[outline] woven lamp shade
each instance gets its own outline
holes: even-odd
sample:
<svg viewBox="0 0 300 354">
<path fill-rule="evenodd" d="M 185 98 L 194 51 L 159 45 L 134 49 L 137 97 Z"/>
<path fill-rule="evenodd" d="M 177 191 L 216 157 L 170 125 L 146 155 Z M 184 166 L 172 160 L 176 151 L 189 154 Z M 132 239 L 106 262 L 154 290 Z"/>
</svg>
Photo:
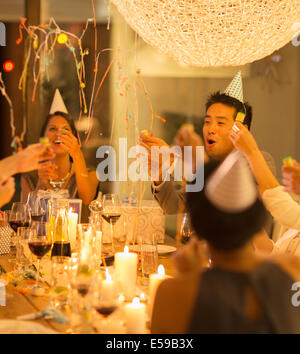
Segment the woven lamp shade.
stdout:
<svg viewBox="0 0 300 354">
<path fill-rule="evenodd" d="M 211 66 L 234 66 L 247 64 L 265 57 L 269 55 L 289 42 L 296 33 L 292 28 L 295 23 L 300 22 L 300 0 L 294 0 L 111 0 L 129 25 L 141 36 L 143 40 L 163 53 L 168 55 L 181 64 L 206 67 Z"/>
</svg>

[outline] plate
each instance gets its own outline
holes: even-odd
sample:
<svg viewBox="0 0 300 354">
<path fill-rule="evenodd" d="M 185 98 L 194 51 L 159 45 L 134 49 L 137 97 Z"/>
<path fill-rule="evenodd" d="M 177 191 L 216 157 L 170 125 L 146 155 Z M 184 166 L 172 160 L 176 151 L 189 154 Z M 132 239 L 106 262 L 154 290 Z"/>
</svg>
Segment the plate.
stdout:
<svg viewBox="0 0 300 354">
<path fill-rule="evenodd" d="M 168 254 L 172 253 L 176 251 L 176 247 L 171 246 L 167 245 L 157 245 L 158 253 L 160 255 L 164 254 Z M 130 250 L 136 252 L 140 252 L 140 245 L 132 245 L 128 247 Z"/>
</svg>

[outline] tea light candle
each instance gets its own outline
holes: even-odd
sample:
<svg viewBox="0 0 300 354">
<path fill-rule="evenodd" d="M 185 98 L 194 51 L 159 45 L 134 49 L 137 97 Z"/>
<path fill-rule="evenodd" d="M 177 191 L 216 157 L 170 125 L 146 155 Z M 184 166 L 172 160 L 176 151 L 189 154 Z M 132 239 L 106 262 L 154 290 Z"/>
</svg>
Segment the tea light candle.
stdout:
<svg viewBox="0 0 300 354">
<path fill-rule="evenodd" d="M 119 252 L 115 254 L 115 268 L 116 276 L 122 287 L 126 300 L 131 299 L 135 296 L 136 291 L 137 269 L 137 254 L 129 252 L 129 250 L 127 246 L 124 247 L 124 252 Z"/>
<path fill-rule="evenodd" d="M 158 272 L 156 273 L 150 274 L 149 281 L 149 306 L 150 318 L 152 317 L 152 313 L 155 297 L 157 289 L 160 283 L 165 279 L 167 279 L 167 277 L 165 274 L 165 270 L 163 266 L 164 265 L 159 265 L 158 268 Z"/>
<path fill-rule="evenodd" d="M 132 303 L 125 305 L 125 310 L 127 326 L 127 334 L 140 334 L 145 333 L 146 315 L 146 306 L 140 302 L 139 298 L 135 297 L 132 302 Z"/>
<path fill-rule="evenodd" d="M 72 207 L 68 213 L 68 219 L 70 234 L 70 238 L 71 248 L 75 248 L 76 238 L 76 231 L 78 220 L 78 214 L 72 212 Z"/>
<path fill-rule="evenodd" d="M 114 290 L 114 283 L 111 276 L 108 271 L 108 269 L 106 269 L 106 279 L 101 281 L 101 297 L 102 297 L 104 301 L 109 300 L 112 298 Z"/>
</svg>

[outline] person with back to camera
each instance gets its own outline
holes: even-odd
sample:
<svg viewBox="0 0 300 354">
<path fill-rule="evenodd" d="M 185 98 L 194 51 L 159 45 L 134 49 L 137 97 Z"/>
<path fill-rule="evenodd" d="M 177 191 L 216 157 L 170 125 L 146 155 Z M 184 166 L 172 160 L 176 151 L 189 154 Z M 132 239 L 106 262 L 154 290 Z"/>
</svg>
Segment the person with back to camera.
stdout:
<svg viewBox="0 0 300 354">
<path fill-rule="evenodd" d="M 197 267 L 192 267 L 179 277 L 165 280 L 159 286 L 156 295 L 151 324 L 151 333 L 300 333 L 300 310 L 291 299 L 295 293 L 292 289 L 293 284 L 300 280 L 300 258 L 289 255 L 278 255 L 268 256 L 257 253 L 253 247 L 252 238 L 262 230 L 267 212 L 258 197 L 257 188 L 248 165 L 239 152 L 234 151 L 220 165 L 212 161 L 205 165 L 205 186 L 202 191 L 187 193 L 187 208 L 190 213 L 192 225 L 198 237 L 207 240 L 212 267 L 206 269 L 201 266 L 201 259 L 198 259 Z M 187 247 L 195 247 L 194 240 Z"/>
</svg>

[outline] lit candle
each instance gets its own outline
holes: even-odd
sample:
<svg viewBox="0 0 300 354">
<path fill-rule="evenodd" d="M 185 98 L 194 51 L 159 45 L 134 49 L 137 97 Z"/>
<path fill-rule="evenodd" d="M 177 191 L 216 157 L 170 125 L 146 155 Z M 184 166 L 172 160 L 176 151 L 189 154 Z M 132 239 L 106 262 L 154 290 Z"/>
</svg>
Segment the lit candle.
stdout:
<svg viewBox="0 0 300 354">
<path fill-rule="evenodd" d="M 129 250 L 127 246 L 124 247 L 124 252 L 119 252 L 115 254 L 115 267 L 116 277 L 120 283 L 122 287 L 126 300 L 132 299 L 135 295 L 136 291 L 137 269 L 137 254 L 129 252 Z"/>
<path fill-rule="evenodd" d="M 167 277 L 165 274 L 165 270 L 163 266 L 164 265 L 159 265 L 158 268 L 158 272 L 156 273 L 150 274 L 149 279 L 149 310 L 150 318 L 152 317 L 152 313 L 155 297 L 157 289 L 159 285 L 163 280 L 167 278 Z"/>
<path fill-rule="evenodd" d="M 113 296 L 114 288 L 114 283 L 110 274 L 109 273 L 107 267 L 106 269 L 106 279 L 101 281 L 101 296 L 104 301 L 110 300 Z"/>
<path fill-rule="evenodd" d="M 146 315 L 146 309 L 145 304 L 140 303 L 139 297 L 135 297 L 132 302 L 132 303 L 125 305 L 125 309 L 127 328 L 127 333 L 130 334 L 141 334 L 145 333 Z"/>
<path fill-rule="evenodd" d="M 72 213 L 72 207 L 68 213 L 68 220 L 70 233 L 70 237 L 71 249 L 74 249 L 76 246 L 76 231 L 78 220 L 78 214 L 76 213 Z"/>
<path fill-rule="evenodd" d="M 87 252 L 88 254 L 86 247 L 82 247 L 81 252 L 80 258 L 80 262 L 83 264 L 87 264 L 87 255 L 88 257 Z"/>
</svg>

